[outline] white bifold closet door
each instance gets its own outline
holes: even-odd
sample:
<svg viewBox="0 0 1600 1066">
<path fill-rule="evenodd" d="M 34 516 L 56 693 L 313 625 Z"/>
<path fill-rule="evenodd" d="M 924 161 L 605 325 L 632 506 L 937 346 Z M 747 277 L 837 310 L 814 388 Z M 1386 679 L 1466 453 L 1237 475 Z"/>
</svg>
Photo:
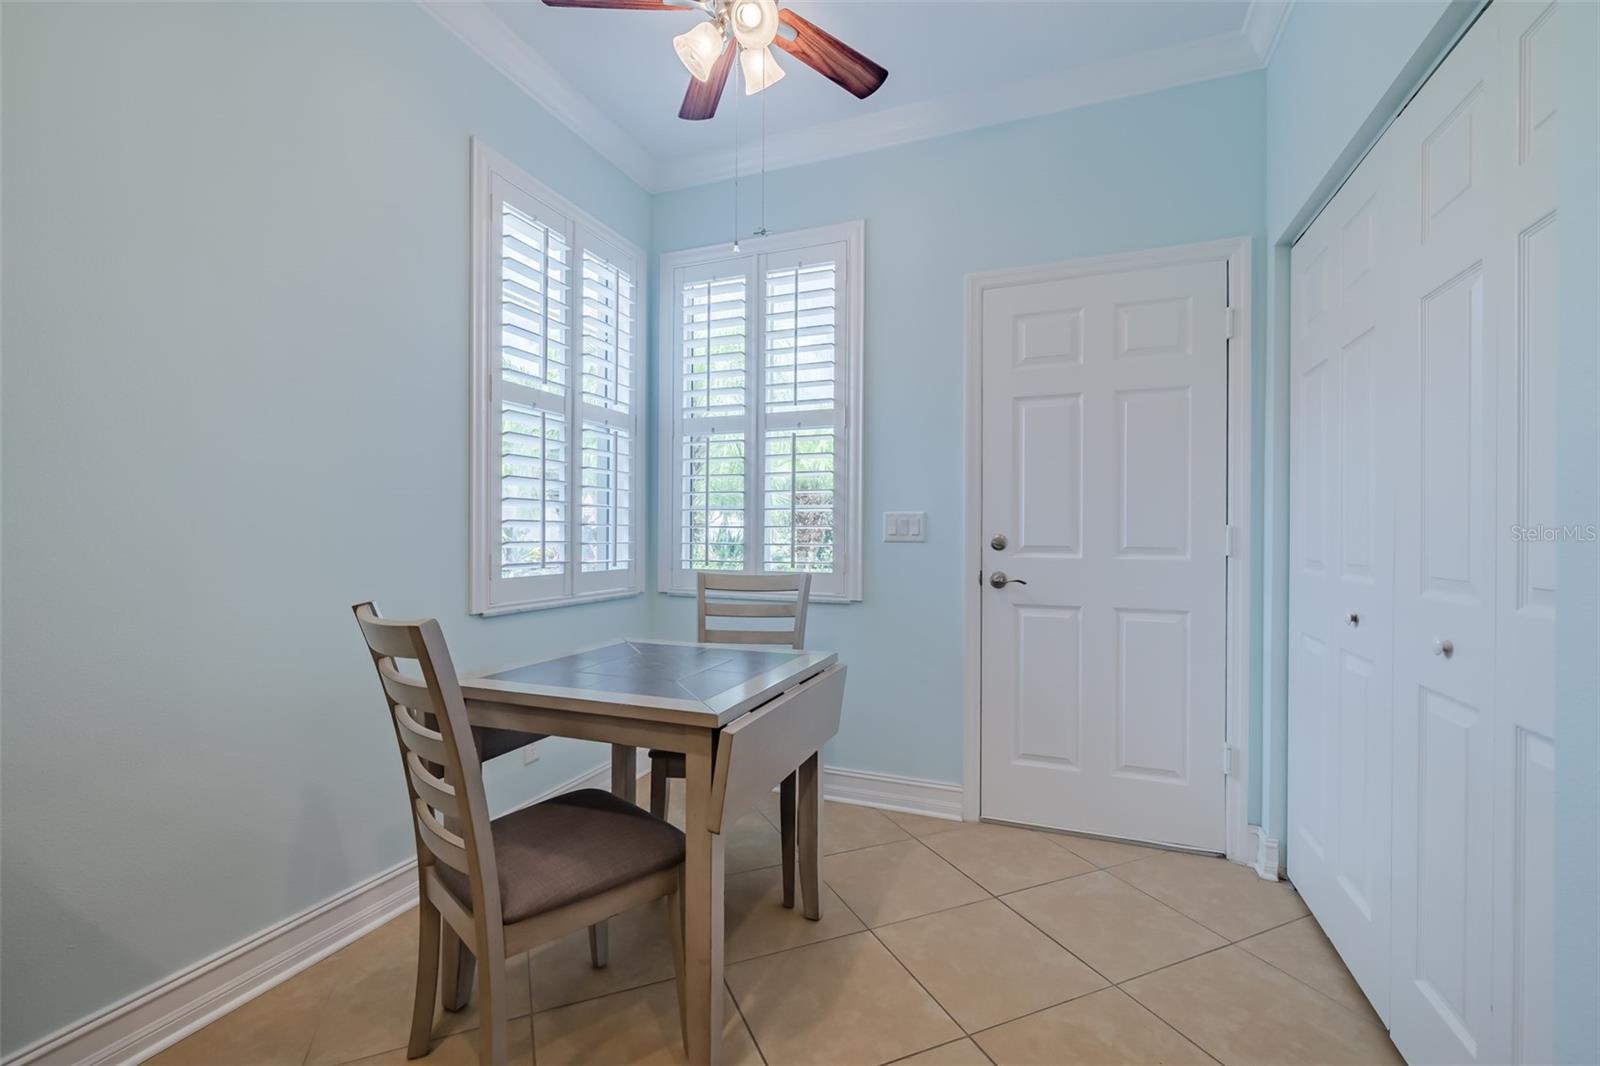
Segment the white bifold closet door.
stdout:
<svg viewBox="0 0 1600 1066">
<path fill-rule="evenodd" d="M 1553 546 L 1539 531 L 1552 528 L 1554 308 L 1557 218 L 1554 198 L 1556 5 L 1499 0 L 1478 20 L 1296 246 L 1293 254 L 1289 840 L 1289 873 L 1411 1063 L 1549 1061 L 1553 847 Z"/>
</svg>

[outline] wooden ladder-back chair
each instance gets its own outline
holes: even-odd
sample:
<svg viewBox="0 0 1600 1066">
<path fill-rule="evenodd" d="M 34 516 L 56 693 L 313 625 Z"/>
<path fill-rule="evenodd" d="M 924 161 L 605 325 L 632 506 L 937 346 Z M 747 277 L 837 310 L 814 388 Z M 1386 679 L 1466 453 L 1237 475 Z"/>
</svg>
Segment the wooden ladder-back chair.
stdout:
<svg viewBox="0 0 1600 1066">
<path fill-rule="evenodd" d="M 698 642 L 709 642 L 787 646 L 796 650 L 804 650 L 811 577 L 808 573 L 785 575 L 757 575 L 699 572 L 697 576 Z M 795 897 L 797 772 L 791 772 L 780 783 L 780 828 L 782 855 L 783 906 L 793 908 Z M 660 818 L 668 817 L 668 779 L 686 777 L 684 755 L 651 749 L 650 799 L 651 811 Z M 711 619 L 764 619 L 788 621 L 763 628 L 740 628 L 736 625 L 712 627 Z"/>
<path fill-rule="evenodd" d="M 446 929 L 470 947 L 477 960 L 480 1002 L 480 1060 L 500 1066 L 507 1060 L 507 958 L 638 905 L 667 896 L 681 987 L 682 941 L 680 896 L 685 844 L 682 832 L 621 798 L 593 789 L 565 794 L 490 820 L 479 762 L 456 673 L 436 620 L 385 621 L 369 602 L 353 607 L 386 697 L 405 772 L 418 864 L 420 937 L 408 1058 L 422 1057 L 430 1051 L 442 947 Z M 421 677 L 401 672 L 396 660 L 415 661 Z"/>
</svg>

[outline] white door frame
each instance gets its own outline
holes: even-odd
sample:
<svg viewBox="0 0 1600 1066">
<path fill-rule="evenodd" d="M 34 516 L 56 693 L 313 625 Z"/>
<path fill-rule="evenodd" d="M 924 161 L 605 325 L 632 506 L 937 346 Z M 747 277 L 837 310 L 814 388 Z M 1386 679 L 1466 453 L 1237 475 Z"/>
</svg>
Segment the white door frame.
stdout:
<svg viewBox="0 0 1600 1066">
<path fill-rule="evenodd" d="M 964 469 L 965 548 L 963 578 L 964 643 L 963 647 L 964 713 L 963 818 L 970 821 L 980 818 L 981 671 L 981 615 L 982 525 L 981 521 L 982 397 L 982 305 L 988 289 L 1061 280 L 1103 273 L 1210 262 L 1227 263 L 1233 324 L 1228 356 L 1227 511 L 1232 540 L 1227 572 L 1226 735 L 1233 763 L 1225 780 L 1226 854 L 1231 861 L 1254 864 L 1257 849 L 1248 825 L 1250 676 L 1249 655 L 1254 606 L 1250 598 L 1252 485 L 1252 387 L 1251 238 L 1238 238 L 1068 261 L 1041 266 L 980 272 L 966 277 L 966 325 Z"/>
</svg>

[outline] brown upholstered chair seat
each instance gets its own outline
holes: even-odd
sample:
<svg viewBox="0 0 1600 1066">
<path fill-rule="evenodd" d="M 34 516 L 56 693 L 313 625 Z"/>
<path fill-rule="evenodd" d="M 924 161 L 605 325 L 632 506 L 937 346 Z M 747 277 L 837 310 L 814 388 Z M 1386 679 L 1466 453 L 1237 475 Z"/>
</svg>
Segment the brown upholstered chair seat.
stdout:
<svg viewBox="0 0 1600 1066">
<path fill-rule="evenodd" d="M 504 922 L 509 925 L 595 895 L 683 862 L 686 838 L 680 830 L 632 804 L 600 790 L 587 789 L 568 793 L 496 818 L 491 823 Z M 470 908 L 471 896 L 467 877 L 441 863 L 435 867 L 447 889 Z"/>
<path fill-rule="evenodd" d="M 478 747 L 480 762 L 485 762 L 497 757 L 525 747 L 544 738 L 543 735 L 526 733 L 521 731 L 479 726 L 475 726 L 472 731 Z"/>
</svg>

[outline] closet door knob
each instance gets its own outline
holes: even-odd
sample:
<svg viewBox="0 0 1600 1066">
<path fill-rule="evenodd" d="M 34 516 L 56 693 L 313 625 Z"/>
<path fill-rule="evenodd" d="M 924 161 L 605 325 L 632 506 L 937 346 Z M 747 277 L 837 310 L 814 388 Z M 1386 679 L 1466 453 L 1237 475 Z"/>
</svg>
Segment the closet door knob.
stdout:
<svg viewBox="0 0 1600 1066">
<path fill-rule="evenodd" d="M 1346 624 L 1352 627 L 1356 627 L 1359 626 L 1360 620 L 1359 616 L 1356 612 L 1351 612 L 1346 615 Z"/>
<path fill-rule="evenodd" d="M 1454 648 L 1453 642 L 1449 639 L 1436 639 L 1433 643 L 1432 649 L 1434 654 L 1448 659 L 1453 656 Z"/>
</svg>

